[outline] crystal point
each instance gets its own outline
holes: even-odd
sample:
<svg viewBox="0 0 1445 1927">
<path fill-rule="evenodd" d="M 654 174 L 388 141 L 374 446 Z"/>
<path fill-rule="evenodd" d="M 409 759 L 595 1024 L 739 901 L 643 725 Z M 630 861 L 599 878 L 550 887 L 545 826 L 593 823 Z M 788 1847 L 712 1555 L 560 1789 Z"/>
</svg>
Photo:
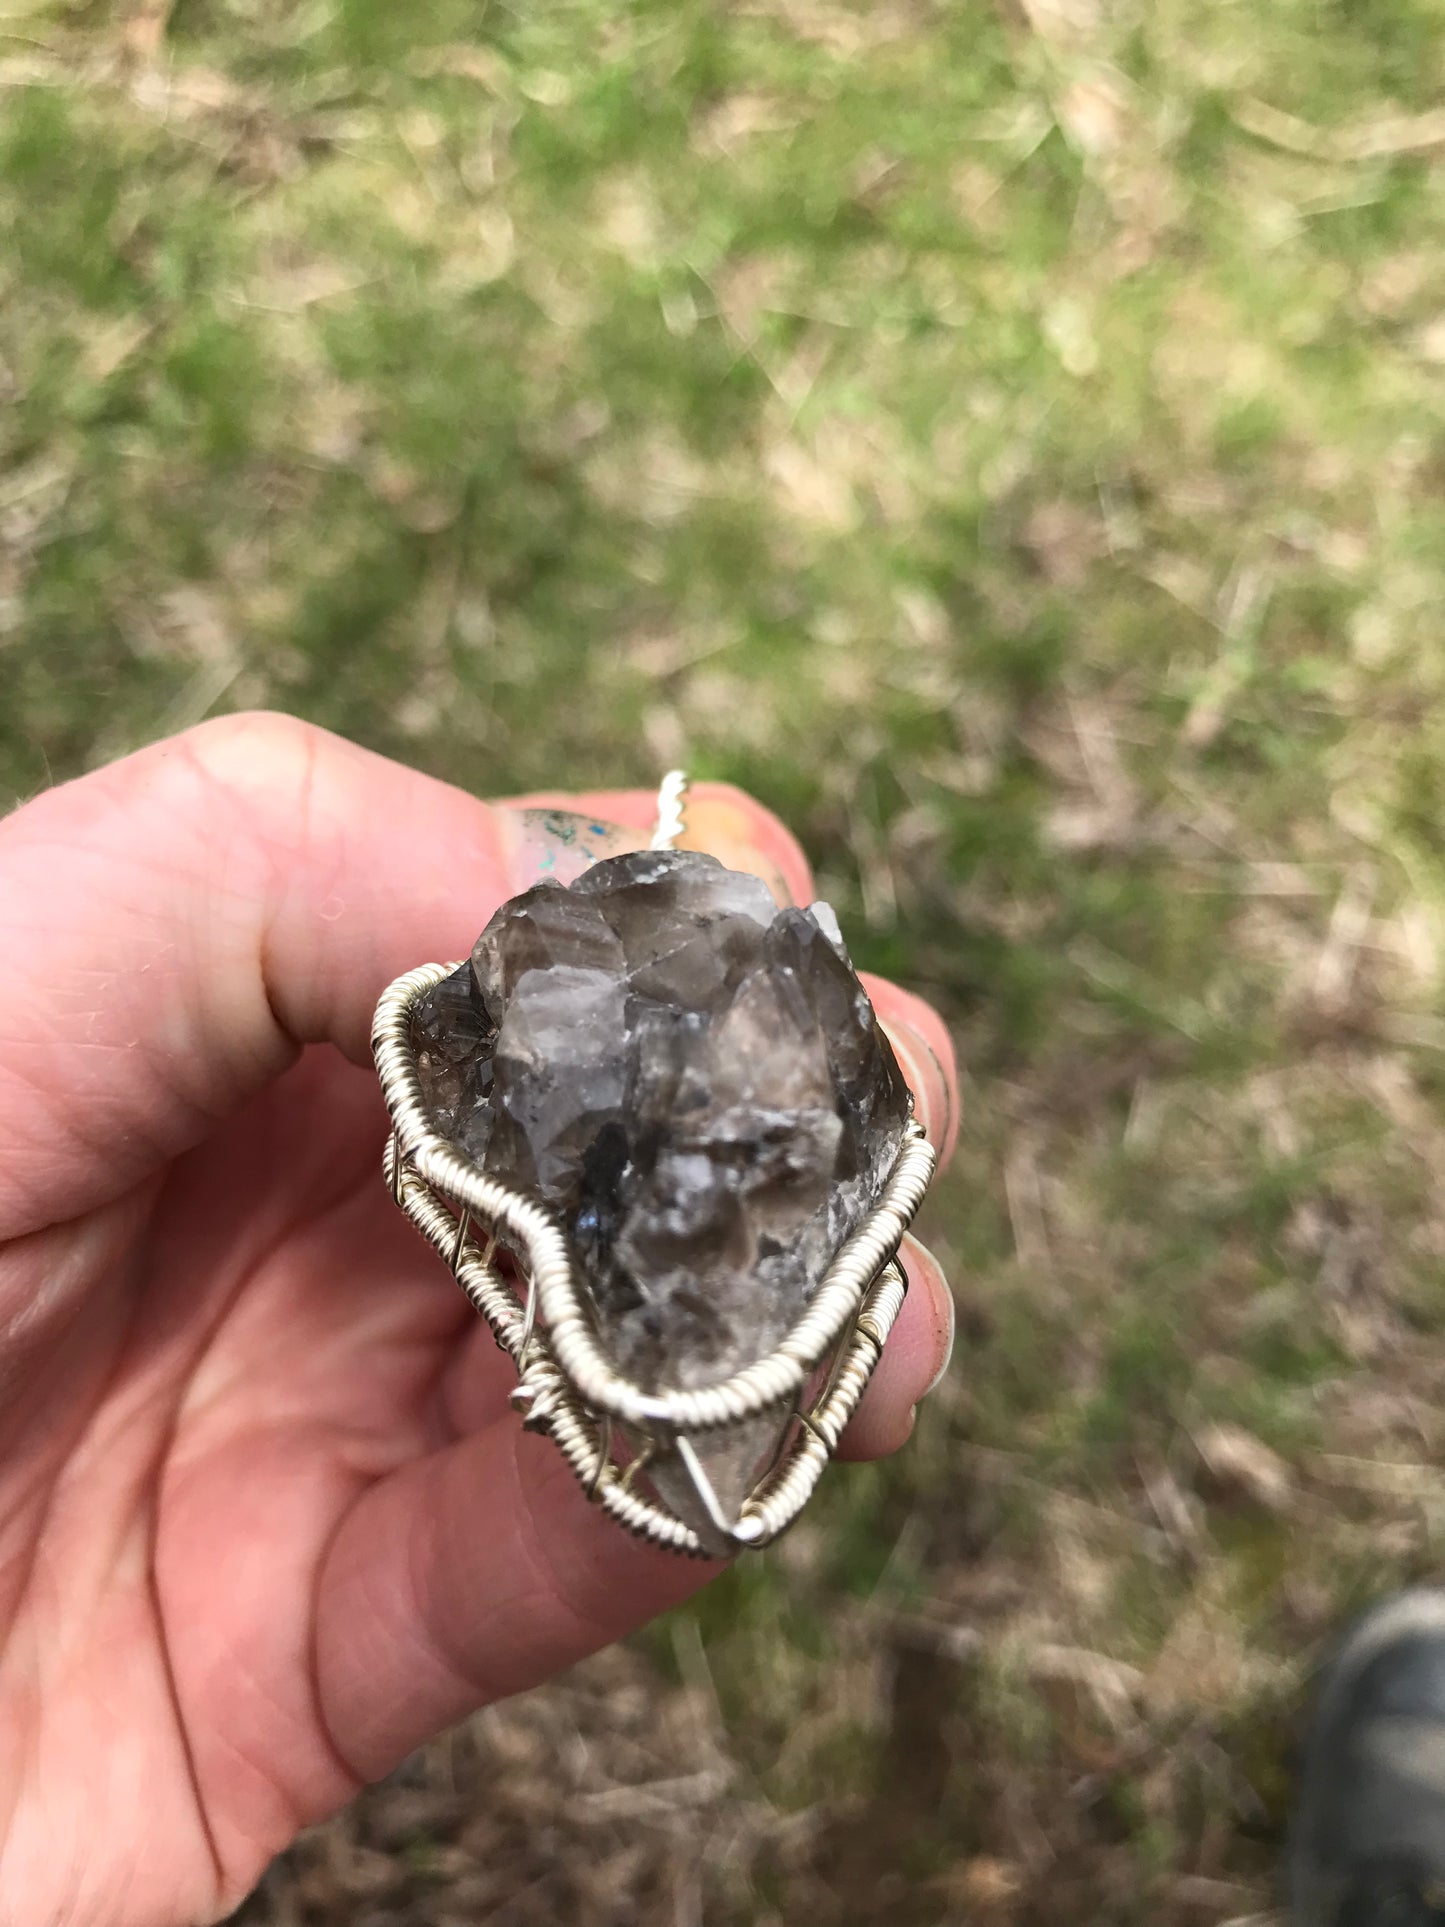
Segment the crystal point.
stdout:
<svg viewBox="0 0 1445 1927">
<path fill-rule="evenodd" d="M 645 851 L 600 861 L 568 887 L 544 882 L 500 908 L 478 940 L 470 961 L 419 1000 L 411 1025 L 423 1095 L 439 1129 L 490 1174 L 547 1204 L 562 1225 L 615 1368 L 648 1391 L 712 1386 L 775 1349 L 802 1312 L 835 1252 L 871 1206 L 897 1154 L 911 1103 L 905 1083 L 826 907 L 778 910 L 765 884 L 695 852 Z M 752 1423 L 691 1441 L 724 1514 L 731 1521 L 784 1436 L 790 1415 L 768 1413 Z M 725 1549 L 676 1450 L 663 1450 L 647 1469 L 654 1486 L 715 1551 Z"/>
</svg>

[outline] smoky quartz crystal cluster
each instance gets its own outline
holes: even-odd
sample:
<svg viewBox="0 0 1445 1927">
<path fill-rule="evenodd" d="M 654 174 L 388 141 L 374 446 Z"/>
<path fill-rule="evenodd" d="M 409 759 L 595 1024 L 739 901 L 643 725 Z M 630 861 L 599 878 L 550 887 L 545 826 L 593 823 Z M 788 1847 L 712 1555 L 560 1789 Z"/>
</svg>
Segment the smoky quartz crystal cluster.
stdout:
<svg viewBox="0 0 1445 1927">
<path fill-rule="evenodd" d="M 564 1232 L 602 1341 L 618 1371 L 647 1390 L 713 1386 L 775 1348 L 795 1323 L 834 1255 L 868 1212 L 899 1155 L 912 1102 L 827 905 L 779 909 L 764 882 L 692 851 L 647 850 L 598 862 L 568 886 L 544 881 L 500 908 L 465 964 L 432 986 L 411 1008 L 410 1040 L 422 1096 L 436 1130 L 484 1172 L 545 1205 Z M 721 1509 L 732 1518 L 779 1445 L 791 1414 L 763 1413 L 706 1445 L 706 1470 Z M 666 1501 L 697 1522 L 696 1494 L 665 1449 L 647 1474 Z"/>
</svg>

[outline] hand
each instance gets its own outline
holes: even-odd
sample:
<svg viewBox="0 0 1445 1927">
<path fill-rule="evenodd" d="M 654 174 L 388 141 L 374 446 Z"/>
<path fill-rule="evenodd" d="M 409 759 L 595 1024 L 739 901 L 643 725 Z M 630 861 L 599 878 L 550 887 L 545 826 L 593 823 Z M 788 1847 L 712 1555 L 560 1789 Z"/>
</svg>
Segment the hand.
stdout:
<svg viewBox="0 0 1445 1927">
<path fill-rule="evenodd" d="M 35 800 L 0 825 L 0 1922 L 5 1927 L 161 1927 L 224 1915 L 292 1836 L 472 1707 L 532 1685 L 683 1597 L 716 1570 L 642 1547 L 587 1504 L 551 1443 L 522 1433 L 505 1402 L 510 1370 L 441 1265 L 386 1197 L 378 1172 L 386 1124 L 366 1045 L 372 1009 L 385 982 L 418 962 L 463 955 L 495 907 L 554 863 L 567 826 L 505 812 L 285 717 L 249 716 L 208 724 Z M 926 1254 L 909 1247 L 914 1289 L 848 1437 L 855 1456 L 893 1450 L 945 1359 L 952 1325 L 946 1287 Z M 738 792 L 703 784 L 690 803 L 690 833 L 807 901 L 807 865 L 782 826 Z M 928 1009 L 891 986 L 872 985 L 930 1129 L 941 1141 L 953 1109 L 946 1034 Z M 548 801 L 634 828 L 612 846 L 642 843 L 653 799 L 630 793 Z"/>
</svg>

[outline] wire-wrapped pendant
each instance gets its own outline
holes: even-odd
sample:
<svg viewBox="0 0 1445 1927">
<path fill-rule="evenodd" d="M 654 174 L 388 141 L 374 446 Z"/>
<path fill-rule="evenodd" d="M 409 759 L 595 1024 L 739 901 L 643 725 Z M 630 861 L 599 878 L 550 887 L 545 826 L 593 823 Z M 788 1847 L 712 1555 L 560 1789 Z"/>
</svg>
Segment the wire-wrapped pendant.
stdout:
<svg viewBox="0 0 1445 1927">
<path fill-rule="evenodd" d="M 682 827 L 682 778 L 664 782 L 652 850 L 600 861 L 568 887 L 548 882 L 501 907 L 465 964 L 427 964 L 392 983 L 378 1005 L 372 1045 L 392 1124 L 384 1171 L 395 1200 L 448 1261 L 464 1291 L 518 1367 L 513 1399 L 528 1427 L 549 1432 L 591 1498 L 631 1531 L 681 1552 L 722 1556 L 772 1540 L 804 1506 L 872 1374 L 907 1290 L 897 1249 L 933 1174 L 934 1154 L 912 1114 L 912 1100 L 826 907 L 779 910 L 759 880 L 672 846 Z"/>
</svg>

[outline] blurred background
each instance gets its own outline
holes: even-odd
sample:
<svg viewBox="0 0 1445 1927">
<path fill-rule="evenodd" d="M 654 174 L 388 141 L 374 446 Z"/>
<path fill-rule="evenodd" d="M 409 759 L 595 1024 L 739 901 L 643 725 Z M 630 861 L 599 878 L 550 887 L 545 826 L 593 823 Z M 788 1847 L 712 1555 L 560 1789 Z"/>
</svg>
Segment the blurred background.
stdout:
<svg viewBox="0 0 1445 1927">
<path fill-rule="evenodd" d="M 859 960 L 930 994 L 954 1025 L 964 1066 L 964 1136 L 924 1228 L 958 1285 L 955 1368 L 896 1465 L 836 1472 L 799 1530 L 635 1644 L 453 1735 L 280 1863 L 242 1917 L 252 1926 L 600 1927 L 1268 1922 L 1300 1683 L 1338 1617 L 1399 1577 L 1438 1570 L 1445 1435 L 1445 651 L 1445 5 L 1418 0 L 559 0 L 537 7 L 455 0 L 140 0 L 131 7 L 0 0 L 0 803 L 8 804 L 206 714 L 263 703 L 291 710 L 476 790 L 650 781 L 674 761 L 749 785 L 799 830 Z"/>
</svg>

